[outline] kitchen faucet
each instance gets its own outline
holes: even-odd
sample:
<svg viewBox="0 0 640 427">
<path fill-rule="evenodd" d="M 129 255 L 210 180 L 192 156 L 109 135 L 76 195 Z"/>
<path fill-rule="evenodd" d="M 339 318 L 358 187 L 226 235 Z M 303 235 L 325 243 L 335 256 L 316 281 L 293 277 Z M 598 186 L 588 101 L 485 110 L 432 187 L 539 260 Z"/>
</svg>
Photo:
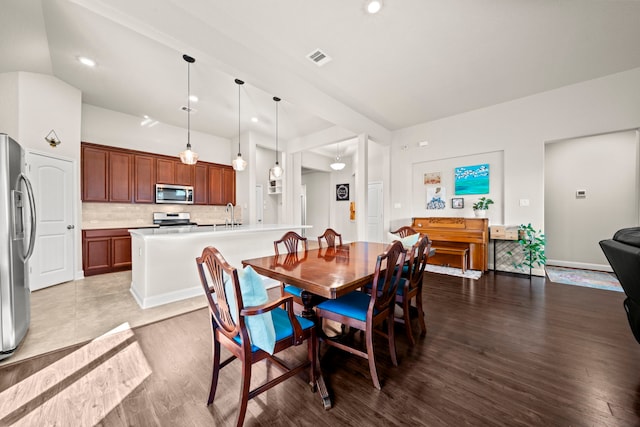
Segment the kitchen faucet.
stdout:
<svg viewBox="0 0 640 427">
<path fill-rule="evenodd" d="M 226 213 L 230 213 L 230 224 L 232 228 L 234 225 L 235 220 L 234 217 L 234 207 L 232 203 L 227 203 L 225 210 Z M 226 227 L 229 223 L 229 219 L 225 219 L 225 225 Z"/>
</svg>

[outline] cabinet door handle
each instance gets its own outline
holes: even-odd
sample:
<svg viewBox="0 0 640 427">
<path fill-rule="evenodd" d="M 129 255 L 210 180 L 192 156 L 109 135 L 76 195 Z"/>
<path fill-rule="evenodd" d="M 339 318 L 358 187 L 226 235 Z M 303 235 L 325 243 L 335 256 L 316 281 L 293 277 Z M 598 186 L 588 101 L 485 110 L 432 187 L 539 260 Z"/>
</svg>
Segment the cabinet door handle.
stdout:
<svg viewBox="0 0 640 427">
<path fill-rule="evenodd" d="M 73 225 L 67 225 L 67 229 L 68 229 L 70 230 L 75 228 L 75 226 Z"/>
</svg>

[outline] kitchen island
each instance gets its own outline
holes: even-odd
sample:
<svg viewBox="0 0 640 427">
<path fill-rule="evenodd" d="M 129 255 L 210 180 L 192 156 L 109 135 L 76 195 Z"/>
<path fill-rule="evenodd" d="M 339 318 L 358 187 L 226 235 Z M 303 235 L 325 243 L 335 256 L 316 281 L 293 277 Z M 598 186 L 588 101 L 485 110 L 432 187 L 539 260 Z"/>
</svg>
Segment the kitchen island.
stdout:
<svg viewBox="0 0 640 427">
<path fill-rule="evenodd" d="M 281 238 L 284 233 L 291 230 L 301 233 L 301 229 L 308 229 L 312 226 L 271 224 L 262 225 L 244 225 L 231 227 L 217 226 L 182 227 L 131 229 L 132 271 L 131 293 L 142 308 L 148 308 L 204 294 L 198 273 L 195 260 L 207 245 L 216 247 L 230 264 L 238 269 L 242 268 L 241 260 L 274 254 L 273 242 Z"/>
</svg>

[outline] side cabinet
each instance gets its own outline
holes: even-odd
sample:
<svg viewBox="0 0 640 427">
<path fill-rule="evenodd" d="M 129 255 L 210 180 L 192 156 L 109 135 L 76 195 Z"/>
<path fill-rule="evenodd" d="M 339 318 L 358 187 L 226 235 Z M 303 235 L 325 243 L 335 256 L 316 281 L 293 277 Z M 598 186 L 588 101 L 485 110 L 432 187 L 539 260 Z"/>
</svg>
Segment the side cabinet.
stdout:
<svg viewBox="0 0 640 427">
<path fill-rule="evenodd" d="M 82 230 L 83 265 L 84 275 L 87 276 L 131 269 L 131 238 L 127 229 L 101 229 L 97 230 Z"/>
</svg>

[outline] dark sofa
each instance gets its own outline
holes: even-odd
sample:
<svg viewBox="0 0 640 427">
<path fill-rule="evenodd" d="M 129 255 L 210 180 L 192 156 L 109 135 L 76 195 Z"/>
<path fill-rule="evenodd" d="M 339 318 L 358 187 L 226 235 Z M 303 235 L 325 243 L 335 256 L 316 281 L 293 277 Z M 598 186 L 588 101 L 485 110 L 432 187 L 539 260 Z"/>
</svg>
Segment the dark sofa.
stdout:
<svg viewBox="0 0 640 427">
<path fill-rule="evenodd" d="M 618 279 L 627 297 L 623 303 L 631 329 L 638 343 L 640 343 L 640 227 L 622 229 L 616 232 L 612 239 L 603 240 L 599 242 L 600 246 L 608 260 Z"/>
</svg>

